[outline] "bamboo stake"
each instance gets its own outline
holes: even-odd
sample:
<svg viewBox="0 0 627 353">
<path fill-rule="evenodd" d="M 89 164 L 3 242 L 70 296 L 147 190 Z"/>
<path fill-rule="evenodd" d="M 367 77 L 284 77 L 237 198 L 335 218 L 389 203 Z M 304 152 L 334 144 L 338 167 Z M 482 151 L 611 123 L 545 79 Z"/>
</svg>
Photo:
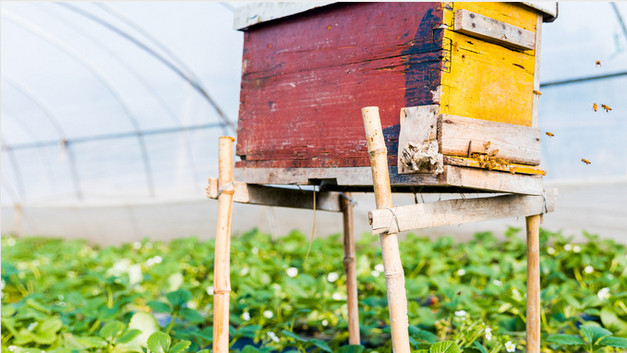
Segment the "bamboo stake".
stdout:
<svg viewBox="0 0 627 353">
<path fill-rule="evenodd" d="M 393 349 L 393 353 L 410 353 L 408 330 L 407 301 L 406 297 L 404 273 L 401 262 L 397 233 L 385 233 L 380 235 L 380 239 L 385 276 L 390 318 L 390 323 Z M 364 107 L 362 112 L 372 172 L 376 205 L 378 209 L 389 209 L 393 207 L 387 160 L 387 152 L 381 126 L 378 107 Z"/>
<path fill-rule="evenodd" d="M 233 184 L 233 137 L 224 136 L 219 138 L 219 182 L 218 209 L 215 248 L 214 281 L 214 311 L 213 352 L 218 353 L 227 353 L 229 350 L 229 307 L 230 281 L 230 237 L 231 227 L 232 205 L 234 189 Z"/>
<path fill-rule="evenodd" d="M 353 218 L 353 205 L 350 200 L 352 193 L 345 193 L 344 197 L 340 197 L 340 206 L 343 216 L 344 253 L 344 267 L 346 274 L 348 318 L 349 344 L 356 345 L 360 345 L 359 313 L 358 310 L 358 297 L 356 273 L 356 267 Z"/>
<path fill-rule="evenodd" d="M 528 353 L 540 353 L 541 324 L 540 299 L 540 274 L 539 251 L 539 233 L 540 215 L 526 216 L 527 244 L 527 261 L 528 265 L 527 272 L 527 301 L 526 318 L 527 350 Z"/>
</svg>

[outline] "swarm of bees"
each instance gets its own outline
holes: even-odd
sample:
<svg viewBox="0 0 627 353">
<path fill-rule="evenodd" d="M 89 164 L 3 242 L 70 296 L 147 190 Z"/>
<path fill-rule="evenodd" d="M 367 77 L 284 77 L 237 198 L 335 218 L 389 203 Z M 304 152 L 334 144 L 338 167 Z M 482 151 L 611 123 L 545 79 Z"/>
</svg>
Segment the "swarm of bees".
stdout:
<svg viewBox="0 0 627 353">
<path fill-rule="evenodd" d="M 491 151 L 488 151 L 492 142 L 488 141 L 484 145 L 486 152 L 475 152 L 469 156 L 479 162 L 479 166 L 486 169 L 491 170 L 500 167 L 504 169 L 508 169 L 508 163 L 506 160 L 496 157 L 500 149 L 495 149 Z"/>
</svg>

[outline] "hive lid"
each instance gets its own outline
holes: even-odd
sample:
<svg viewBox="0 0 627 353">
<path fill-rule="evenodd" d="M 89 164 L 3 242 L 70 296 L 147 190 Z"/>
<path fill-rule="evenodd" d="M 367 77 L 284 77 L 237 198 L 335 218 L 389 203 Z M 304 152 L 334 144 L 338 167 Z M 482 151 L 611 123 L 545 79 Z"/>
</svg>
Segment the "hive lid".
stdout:
<svg viewBox="0 0 627 353">
<path fill-rule="evenodd" d="M 250 27 L 258 24 L 282 18 L 301 13 L 317 8 L 336 3 L 337 2 L 263 2 L 259 3 L 254 3 L 236 9 L 234 16 L 234 29 L 239 30 L 245 30 Z M 558 13 L 557 2 L 535 1 L 531 2 L 522 2 L 522 4 L 533 8 L 543 13 L 545 22 L 550 22 L 554 21 Z"/>
</svg>

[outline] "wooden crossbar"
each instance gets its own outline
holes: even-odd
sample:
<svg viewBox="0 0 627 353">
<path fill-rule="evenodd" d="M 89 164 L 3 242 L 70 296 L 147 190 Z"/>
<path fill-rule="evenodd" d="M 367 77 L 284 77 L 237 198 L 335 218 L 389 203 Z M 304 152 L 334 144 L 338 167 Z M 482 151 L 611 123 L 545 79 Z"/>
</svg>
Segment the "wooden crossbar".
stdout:
<svg viewBox="0 0 627 353">
<path fill-rule="evenodd" d="M 281 207 L 308 209 L 313 209 L 313 191 L 275 187 L 271 187 L 240 182 L 233 182 L 234 192 L 232 202 Z M 316 192 L 316 210 L 335 212 L 341 212 L 340 203 L 341 192 L 324 192 Z M 217 199 L 219 195 L 218 179 L 214 178 L 209 178 L 206 190 L 208 198 Z"/>
<path fill-rule="evenodd" d="M 467 199 L 460 199 L 441 201 L 430 203 L 409 205 L 385 209 L 379 209 L 368 212 L 373 234 L 392 233 L 403 231 L 447 225 L 469 223 L 501 218 L 536 215 L 554 211 L 557 198 L 557 189 L 548 189 L 545 194 L 540 196 L 530 195 L 508 195 Z"/>
</svg>

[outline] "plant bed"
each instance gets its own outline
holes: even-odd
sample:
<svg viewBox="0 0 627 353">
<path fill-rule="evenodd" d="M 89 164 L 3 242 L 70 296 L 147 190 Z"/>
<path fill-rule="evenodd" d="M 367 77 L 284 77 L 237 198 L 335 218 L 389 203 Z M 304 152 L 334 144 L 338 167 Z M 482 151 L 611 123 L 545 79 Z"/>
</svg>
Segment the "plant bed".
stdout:
<svg viewBox="0 0 627 353">
<path fill-rule="evenodd" d="M 146 240 L 117 247 L 95 248 L 84 241 L 3 236 L 2 244 L 2 352 L 187 352 L 210 351 L 212 340 L 212 297 L 214 242 L 188 238 L 165 243 Z M 357 244 L 357 268 L 362 346 L 347 346 L 346 301 L 342 243 L 339 234 L 313 241 L 311 253 L 305 262 L 309 240 L 298 231 L 277 239 L 253 230 L 231 240 L 231 350 L 246 352 L 389 352 L 391 348 L 385 286 L 378 237 L 364 234 Z M 510 229 L 501 241 L 489 233 L 477 233 L 472 241 L 457 243 L 447 236 L 431 241 L 410 234 L 401 243 L 406 282 L 411 341 L 414 349 L 425 352 L 484 352 L 524 351 L 525 317 L 526 245 L 518 236 L 519 229 Z M 543 352 L 625 351 L 627 344 L 627 259 L 625 246 L 587 234 L 587 242 L 574 245 L 569 237 L 543 230 L 541 234 Z"/>
</svg>

